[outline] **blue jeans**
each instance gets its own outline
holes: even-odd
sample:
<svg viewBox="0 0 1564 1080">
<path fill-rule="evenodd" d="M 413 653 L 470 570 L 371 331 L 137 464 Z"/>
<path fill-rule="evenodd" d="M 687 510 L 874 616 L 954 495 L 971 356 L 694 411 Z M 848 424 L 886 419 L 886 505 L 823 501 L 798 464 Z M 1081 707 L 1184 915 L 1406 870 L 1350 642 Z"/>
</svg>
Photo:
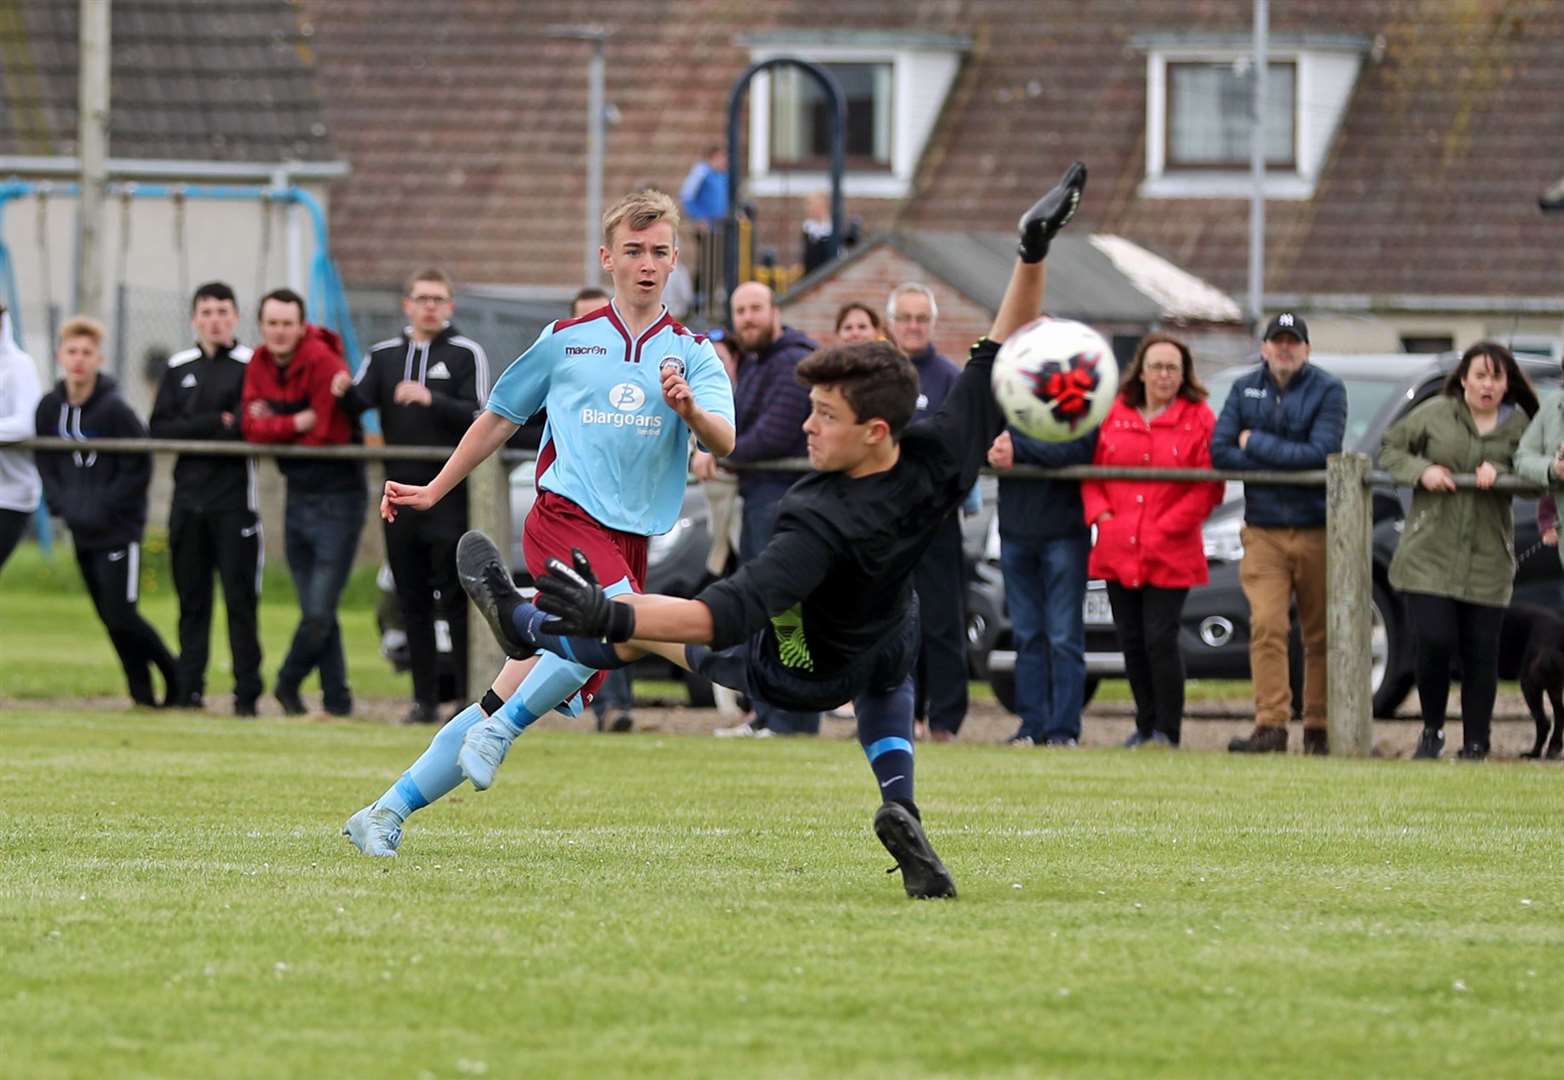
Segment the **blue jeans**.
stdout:
<svg viewBox="0 0 1564 1080">
<path fill-rule="evenodd" d="M 350 573 L 367 510 L 367 492 L 361 489 L 346 492 L 288 494 L 285 515 L 285 552 L 300 608 L 300 621 L 277 677 L 278 687 L 295 691 L 312 669 L 319 668 L 324 708 L 333 714 L 346 715 L 353 709 L 337 613 L 338 599 Z"/>
<path fill-rule="evenodd" d="M 1090 540 L 1085 534 L 1072 537 L 1042 539 L 1001 537 L 1001 563 L 1016 649 L 1015 693 L 1021 724 L 1019 732 L 1040 743 L 1050 738 L 1080 738 L 1086 671 L 1083 611 Z"/>
<path fill-rule="evenodd" d="M 779 504 L 794 478 L 789 477 L 787 483 L 753 485 L 743 495 L 739 556 L 740 566 L 757 557 L 769 541 L 774 530 Z M 800 734 L 819 734 L 820 714 L 784 710 L 758 699 L 751 700 L 758 724 L 779 735 Z"/>
</svg>

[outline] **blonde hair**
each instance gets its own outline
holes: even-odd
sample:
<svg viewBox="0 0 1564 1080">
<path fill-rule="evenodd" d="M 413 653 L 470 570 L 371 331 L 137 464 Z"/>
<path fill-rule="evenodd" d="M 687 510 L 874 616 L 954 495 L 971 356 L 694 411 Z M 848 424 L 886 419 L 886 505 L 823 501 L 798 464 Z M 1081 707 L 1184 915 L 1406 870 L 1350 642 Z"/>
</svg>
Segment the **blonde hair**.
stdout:
<svg viewBox="0 0 1564 1080">
<path fill-rule="evenodd" d="M 69 339 L 79 337 L 89 337 L 97 348 L 101 348 L 107 336 L 106 327 L 96 319 L 83 315 L 77 315 L 67 320 L 60 329 L 59 340 L 62 344 Z"/>
<path fill-rule="evenodd" d="M 644 230 L 661 221 L 669 224 L 673 232 L 675 249 L 677 247 L 680 216 L 677 204 L 669 195 L 656 189 L 649 188 L 624 196 L 605 213 L 603 219 L 603 244 L 611 249 L 615 231 L 622 223 L 632 231 Z"/>
</svg>

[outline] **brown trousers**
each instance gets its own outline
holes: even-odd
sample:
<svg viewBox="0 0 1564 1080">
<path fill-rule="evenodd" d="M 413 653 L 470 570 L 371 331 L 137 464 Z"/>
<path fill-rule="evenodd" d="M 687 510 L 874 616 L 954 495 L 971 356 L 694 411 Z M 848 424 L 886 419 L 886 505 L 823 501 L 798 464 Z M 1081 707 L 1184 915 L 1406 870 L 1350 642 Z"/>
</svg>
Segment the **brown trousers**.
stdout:
<svg viewBox="0 0 1564 1080">
<path fill-rule="evenodd" d="M 1250 657 L 1257 726 L 1286 726 L 1292 712 L 1288 649 L 1290 605 L 1296 595 L 1304 653 L 1304 727 L 1322 730 L 1326 728 L 1327 677 L 1326 648 L 1326 535 L 1324 527 L 1296 529 L 1290 528 L 1246 527 L 1241 535 L 1245 553 L 1240 566 L 1240 581 L 1250 608 Z"/>
</svg>

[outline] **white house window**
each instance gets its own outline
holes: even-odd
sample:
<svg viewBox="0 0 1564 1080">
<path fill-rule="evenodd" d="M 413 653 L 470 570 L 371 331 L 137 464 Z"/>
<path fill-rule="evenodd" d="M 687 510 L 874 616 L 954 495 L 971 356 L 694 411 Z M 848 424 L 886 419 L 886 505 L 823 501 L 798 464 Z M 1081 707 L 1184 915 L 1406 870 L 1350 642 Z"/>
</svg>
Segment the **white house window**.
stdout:
<svg viewBox="0 0 1564 1080">
<path fill-rule="evenodd" d="M 904 198 L 909 194 L 918 163 L 960 69 L 962 56 L 971 49 L 971 37 L 908 31 L 787 30 L 742 35 L 738 40 L 755 62 L 790 57 L 823 66 L 835 76 L 847 101 L 845 194 L 857 198 Z M 748 100 L 747 182 L 751 196 L 797 196 L 830 189 L 831 112 L 825 95 L 811 77 L 796 66 L 780 65 L 761 72 L 751 83 Z"/>
<path fill-rule="evenodd" d="M 827 169 L 831 154 L 831 109 L 829 100 L 816 81 L 798 67 L 784 67 L 772 73 L 770 163 L 773 169 Z M 846 154 L 849 168 L 889 171 L 893 165 L 893 62 L 862 62 L 821 64 L 837 79 L 846 100 Z"/>
<path fill-rule="evenodd" d="M 1138 194 L 1150 198 L 1244 198 L 1250 194 L 1251 101 L 1253 54 L 1248 34 L 1179 32 L 1136 34 L 1132 45 L 1146 51 L 1146 173 Z M 1264 134 L 1267 168 L 1263 188 L 1268 199 L 1299 200 L 1311 198 L 1363 63 L 1373 52 L 1373 40 L 1361 35 L 1305 33 L 1272 35 L 1267 46 Z"/>
<path fill-rule="evenodd" d="M 1167 90 L 1166 161 L 1169 168 L 1248 168 L 1250 160 L 1251 62 L 1168 62 L 1166 69 Z M 1269 168 L 1295 168 L 1295 63 L 1269 63 L 1266 90 L 1266 160 Z"/>
</svg>

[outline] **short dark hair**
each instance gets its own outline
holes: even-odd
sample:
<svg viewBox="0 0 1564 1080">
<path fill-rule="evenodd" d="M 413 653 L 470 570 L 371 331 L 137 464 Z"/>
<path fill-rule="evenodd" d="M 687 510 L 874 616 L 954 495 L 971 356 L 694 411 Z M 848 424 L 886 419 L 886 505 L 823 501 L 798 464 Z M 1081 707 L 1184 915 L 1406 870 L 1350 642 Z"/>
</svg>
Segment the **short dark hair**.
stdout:
<svg viewBox="0 0 1564 1080">
<path fill-rule="evenodd" d="M 596 286 L 585 286 L 576 292 L 571 301 L 572 308 L 581 301 L 599 299 L 607 302 L 611 297 L 609 293 L 603 288 Z"/>
<path fill-rule="evenodd" d="M 257 318 L 266 302 L 275 300 L 283 303 L 294 304 L 298 306 L 301 322 L 307 321 L 307 313 L 304 299 L 298 294 L 289 288 L 278 288 L 269 292 L 262 297 L 257 309 Z"/>
<path fill-rule="evenodd" d="M 879 417 L 887 423 L 893 440 L 898 439 L 915 412 L 919 388 L 917 371 L 909 359 L 894 345 L 884 340 L 827 347 L 814 353 L 798 364 L 796 378 L 805 386 L 830 386 L 839 388 L 861 425 Z"/>
<path fill-rule="evenodd" d="M 448 293 L 454 293 L 454 288 L 450 278 L 443 270 L 433 267 L 429 267 L 412 274 L 405 283 L 405 295 L 409 296 L 413 294 L 416 284 L 421 282 L 442 285 Z"/>
<path fill-rule="evenodd" d="M 877 333 L 883 333 L 883 322 L 880 315 L 870 304 L 860 301 L 849 301 L 841 306 L 836 316 L 834 330 L 839 333 L 844 322 L 850 313 L 854 311 L 859 311 L 864 313 Z"/>
<path fill-rule="evenodd" d="M 1496 342 L 1484 341 L 1473 345 L 1464 352 L 1456 368 L 1447 379 L 1443 387 L 1443 394 L 1460 399 L 1464 396 L 1463 380 L 1477 357 L 1487 356 L 1495 367 L 1501 368 L 1506 376 L 1507 387 L 1503 401 L 1517 405 L 1529 416 L 1535 416 L 1540 406 L 1536 393 L 1511 350 Z"/>
<path fill-rule="evenodd" d="M 231 302 L 237 311 L 238 304 L 234 291 L 227 283 L 220 281 L 211 281 L 198 286 L 192 297 L 191 304 L 192 314 L 202 299 L 210 299 Z"/>
<path fill-rule="evenodd" d="M 1174 346 L 1181 356 L 1182 380 L 1177 396 L 1193 402 L 1204 401 L 1208 396 L 1208 391 L 1196 374 L 1191 350 L 1183 341 L 1165 333 L 1152 333 L 1141 339 L 1132 360 L 1120 378 L 1121 389 L 1118 396 L 1129 406 L 1138 408 L 1145 403 L 1145 387 L 1141 377 L 1145 356 L 1149 349 L 1159 344 L 1168 344 Z"/>
</svg>

